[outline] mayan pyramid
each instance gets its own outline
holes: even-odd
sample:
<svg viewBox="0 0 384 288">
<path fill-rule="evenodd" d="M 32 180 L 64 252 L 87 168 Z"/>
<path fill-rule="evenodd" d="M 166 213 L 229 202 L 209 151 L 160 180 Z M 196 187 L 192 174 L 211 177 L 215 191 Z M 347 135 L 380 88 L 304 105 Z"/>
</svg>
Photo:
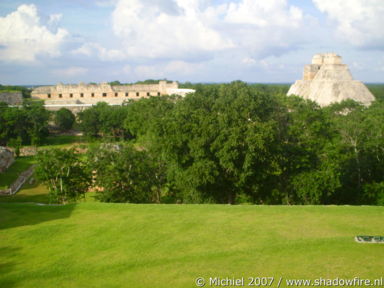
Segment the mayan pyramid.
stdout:
<svg viewBox="0 0 384 288">
<path fill-rule="evenodd" d="M 306 65 L 304 66 L 303 80 L 297 80 L 290 88 L 287 95 L 296 95 L 316 102 L 321 106 L 326 106 L 335 102 L 340 102 L 347 99 L 351 99 L 361 103 L 364 105 L 369 106 L 371 102 L 375 100 L 375 98 L 363 83 L 353 79 L 351 74 L 346 64 L 342 64 L 342 60 L 340 56 L 334 53 L 315 54 L 312 59 L 312 64 Z"/>
</svg>

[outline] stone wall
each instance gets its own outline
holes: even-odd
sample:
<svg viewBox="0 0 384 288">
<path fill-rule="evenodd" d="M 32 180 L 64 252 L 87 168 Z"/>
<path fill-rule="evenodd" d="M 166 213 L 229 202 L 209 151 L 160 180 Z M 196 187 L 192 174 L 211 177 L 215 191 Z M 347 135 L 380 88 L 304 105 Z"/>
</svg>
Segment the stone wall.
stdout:
<svg viewBox="0 0 384 288">
<path fill-rule="evenodd" d="M 9 105 L 21 105 L 23 101 L 23 97 L 21 92 L 20 91 L 10 92 L 1 92 L 0 90 L 0 102 L 4 102 L 8 104 Z"/>
<path fill-rule="evenodd" d="M 303 80 L 313 80 L 315 77 L 321 66 L 322 65 L 314 64 L 309 64 L 304 66 Z"/>
<path fill-rule="evenodd" d="M 0 173 L 4 172 L 7 168 L 11 166 L 14 161 L 13 153 L 8 149 L 5 147 L 0 146 Z"/>
<path fill-rule="evenodd" d="M 33 175 L 34 171 L 35 165 L 33 165 L 30 167 L 25 171 L 21 173 L 14 183 L 11 184 L 10 187 L 4 190 L 0 190 L 0 195 L 12 195 L 18 192 L 20 189 L 29 178 Z"/>
<path fill-rule="evenodd" d="M 342 64 L 342 57 L 334 53 L 322 53 L 320 54 L 315 54 L 312 59 L 312 64 L 316 65 L 331 64 L 333 65 L 338 64 Z"/>
</svg>

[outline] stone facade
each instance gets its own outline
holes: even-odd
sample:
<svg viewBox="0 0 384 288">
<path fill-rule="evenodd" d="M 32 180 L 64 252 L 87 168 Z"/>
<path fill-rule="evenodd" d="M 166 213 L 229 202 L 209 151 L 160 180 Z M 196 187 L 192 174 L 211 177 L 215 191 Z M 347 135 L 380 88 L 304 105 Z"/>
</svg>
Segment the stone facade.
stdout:
<svg viewBox="0 0 384 288">
<path fill-rule="evenodd" d="M 194 90 L 188 89 L 179 89 L 177 81 L 170 83 L 166 81 L 159 81 L 159 84 L 144 84 L 122 85 L 111 85 L 106 83 L 98 84 L 85 84 L 81 83 L 77 85 L 69 85 L 59 84 L 55 86 L 43 86 L 34 89 L 31 94 L 32 98 L 37 99 L 44 100 L 46 108 L 53 110 L 56 110 L 65 107 L 73 110 L 77 108 L 85 108 L 93 105 L 99 102 L 106 102 L 111 105 L 120 105 L 125 101 L 130 99 L 135 100 L 148 97 L 155 96 L 170 95 L 174 94 L 183 96 L 187 93 L 195 92 Z"/>
<path fill-rule="evenodd" d="M 0 173 L 4 172 L 7 168 L 11 166 L 14 161 L 13 153 L 8 149 L 5 147 L 0 146 Z"/>
<path fill-rule="evenodd" d="M 0 90 L 0 102 L 4 102 L 8 104 L 9 105 L 21 105 L 23 101 L 23 97 L 21 92 L 20 91 L 10 92 L 1 92 Z"/>
<path fill-rule="evenodd" d="M 347 99 L 351 99 L 368 106 L 375 98 L 363 83 L 353 79 L 347 65 L 342 63 L 342 58 L 334 53 L 315 54 L 312 59 L 312 64 L 306 65 L 304 66 L 303 80 L 297 80 L 290 88 L 287 95 L 296 95 L 316 102 L 321 106 L 326 106 L 336 102 L 340 102 Z"/>
</svg>

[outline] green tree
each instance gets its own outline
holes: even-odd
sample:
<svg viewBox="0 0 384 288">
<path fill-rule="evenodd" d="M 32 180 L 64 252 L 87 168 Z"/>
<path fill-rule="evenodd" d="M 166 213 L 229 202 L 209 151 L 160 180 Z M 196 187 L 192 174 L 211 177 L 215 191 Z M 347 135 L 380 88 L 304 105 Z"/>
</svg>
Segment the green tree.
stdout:
<svg viewBox="0 0 384 288">
<path fill-rule="evenodd" d="M 13 138 L 8 141 L 8 146 L 15 148 L 14 153 L 16 157 L 20 157 L 20 151 L 22 144 L 22 142 L 21 137 L 16 137 L 18 138 Z"/>
<path fill-rule="evenodd" d="M 76 117 L 75 116 L 70 110 L 65 108 L 62 108 L 55 112 L 54 119 L 55 125 L 59 127 L 59 129 L 63 130 L 64 131 L 70 130 L 75 122 Z"/>
<path fill-rule="evenodd" d="M 156 143 L 161 146 L 167 158 L 169 181 L 174 182 L 180 192 L 179 197 L 185 202 L 199 203 L 200 202 L 235 203 L 245 198 L 252 202 L 260 202 L 262 198 L 262 190 L 266 183 L 269 174 L 277 172 L 276 159 L 270 152 L 276 144 L 276 124 L 271 117 L 274 105 L 278 105 L 273 98 L 264 93 L 260 93 L 242 82 L 234 82 L 227 85 L 209 85 L 199 87 L 194 95 L 189 95 L 177 102 L 175 107 L 161 122 Z"/>
<path fill-rule="evenodd" d="M 48 187 L 51 199 L 51 201 L 58 203 L 67 203 L 71 201 L 75 201 L 84 196 L 89 189 L 92 183 L 92 174 L 81 154 L 77 153 L 76 149 L 72 148 L 73 149 L 58 149 L 40 150 L 36 157 L 37 161 L 36 176 Z"/>
<path fill-rule="evenodd" d="M 24 100 L 23 105 L 23 109 L 25 112 L 26 120 L 27 124 L 26 129 L 32 145 L 40 145 L 44 141 L 45 137 L 49 135 L 48 127 L 48 123 L 50 116 L 50 112 L 45 109 L 43 101 L 30 101 Z"/>
<path fill-rule="evenodd" d="M 104 136 L 108 136 L 114 139 L 123 139 L 128 138 L 129 134 L 125 129 L 123 124 L 127 116 L 127 108 L 124 104 L 123 106 L 108 106 L 101 110 L 99 115 L 101 122 L 100 129 L 100 133 Z"/>
<path fill-rule="evenodd" d="M 141 137 L 151 137 L 151 135 L 159 133 L 159 126 L 162 121 L 175 106 L 175 102 L 177 98 L 168 96 L 163 96 L 159 97 L 154 97 L 144 98 L 134 102 L 130 103 L 126 106 L 127 111 L 126 113 L 126 117 L 124 121 L 124 127 L 129 133 L 131 135 L 138 138 Z"/>
<path fill-rule="evenodd" d="M 379 205 L 384 206 L 384 181 L 378 183 L 374 182 L 368 183 L 364 185 L 363 191 L 363 195 L 364 199 L 363 198 L 364 203 L 370 204 L 373 205 Z"/>
<path fill-rule="evenodd" d="M 9 107 L 3 103 L 0 107 L 0 118 L 1 122 L 0 129 L 0 144 L 5 145 L 12 139 L 21 138 L 23 144 L 31 144 L 37 145 L 41 144 L 49 133 L 48 130 L 48 122 L 50 114 L 44 107 L 42 102 L 29 101 L 25 100 L 22 107 Z"/>
<path fill-rule="evenodd" d="M 115 139 L 125 139 L 130 136 L 123 124 L 127 116 L 127 105 L 117 106 L 111 106 L 104 102 L 99 102 L 94 106 L 79 113 L 78 115 L 79 117 L 80 127 L 84 134 L 91 137 L 111 137 Z"/>
<path fill-rule="evenodd" d="M 95 178 L 95 184 L 98 190 L 98 199 L 104 202 L 124 202 L 139 203 L 160 202 L 161 195 L 158 194 L 165 178 L 160 175 L 164 173 L 160 171 L 161 167 L 157 165 L 145 150 L 140 151 L 129 145 L 106 144 L 100 146 L 89 152 L 88 156 Z"/>
<path fill-rule="evenodd" d="M 82 130 L 86 136 L 95 137 L 99 136 L 99 134 L 101 131 L 102 124 L 101 115 L 102 111 L 107 110 L 108 108 L 108 104 L 104 102 L 99 102 L 94 106 L 81 112 L 78 114 L 81 131 Z"/>
<path fill-rule="evenodd" d="M 113 86 L 119 85 L 123 85 L 119 82 L 121 81 L 116 80 L 108 83 Z"/>
<path fill-rule="evenodd" d="M 288 112 L 282 120 L 286 123 L 280 125 L 282 131 L 284 131 L 280 140 L 281 148 L 280 166 L 282 170 L 278 180 L 279 186 L 278 190 L 283 193 L 282 202 L 288 204 L 302 203 L 309 204 L 321 204 L 333 194 L 339 186 L 338 174 L 339 166 L 333 162 L 336 153 L 332 143 L 336 132 L 331 120 L 326 112 L 314 102 L 305 100 L 301 98 L 290 96 L 285 99 L 286 105 Z"/>
</svg>

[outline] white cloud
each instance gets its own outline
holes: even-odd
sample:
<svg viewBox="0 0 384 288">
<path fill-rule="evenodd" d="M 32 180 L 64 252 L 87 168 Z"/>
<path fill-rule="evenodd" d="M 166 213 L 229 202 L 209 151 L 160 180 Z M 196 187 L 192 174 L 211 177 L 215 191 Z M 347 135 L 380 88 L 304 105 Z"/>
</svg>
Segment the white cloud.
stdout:
<svg viewBox="0 0 384 288">
<path fill-rule="evenodd" d="M 35 61 L 38 55 L 46 55 L 50 57 L 55 57 L 60 56 L 60 46 L 64 41 L 68 34 L 66 30 L 60 28 L 55 32 L 50 31 L 47 26 L 41 25 L 37 9 L 35 5 L 31 4 L 32 5 L 20 5 L 16 11 L 9 14 L 4 17 L 0 17 L 0 60 L 7 61 L 26 61 L 31 62 Z M 57 15 L 51 15 L 48 25 L 55 23 L 59 20 L 61 16 Z"/>
<path fill-rule="evenodd" d="M 191 63 L 183 61 L 172 61 L 166 65 L 164 69 L 165 72 L 169 74 L 178 75 L 189 75 L 199 73 L 199 70 L 202 69 L 203 65 L 202 63 Z"/>
<path fill-rule="evenodd" d="M 230 48 L 234 46 L 229 39 L 224 38 L 218 31 L 209 26 L 200 7 L 200 0 L 176 0 L 172 1 L 152 0 L 120 0 L 117 5 L 113 14 L 113 28 L 114 32 L 122 41 L 127 55 L 130 56 L 150 58 L 169 58 L 173 59 L 190 57 L 200 53 L 205 53 Z"/>
<path fill-rule="evenodd" d="M 244 58 L 243 58 L 241 62 L 246 65 L 251 66 L 255 65 L 256 63 L 257 65 L 257 61 L 254 58 L 250 57 L 246 57 Z"/>
<path fill-rule="evenodd" d="M 320 11 L 327 14 L 329 18 L 337 22 L 337 31 L 339 36 L 355 46 L 380 48 L 384 49 L 384 0 L 351 0 L 347 1 L 343 0 L 313 0 L 314 3 Z"/>
<path fill-rule="evenodd" d="M 260 27 L 278 26 L 283 27 L 297 27 L 303 17 L 302 11 L 298 8 L 294 6 L 288 7 L 286 0 L 274 0 L 264 1 L 244 0 L 239 2 L 232 2 L 228 4 L 225 15 L 225 20 L 231 23 L 251 24 Z"/>
<path fill-rule="evenodd" d="M 88 71 L 88 69 L 81 67 L 74 66 L 72 67 L 61 69 L 57 69 L 53 71 L 53 73 L 59 76 L 64 77 L 69 77 L 80 76 L 85 75 Z"/>
<path fill-rule="evenodd" d="M 62 14 L 53 14 L 49 16 L 48 25 L 53 26 L 53 25 L 57 25 L 60 21 L 62 18 Z"/>
<path fill-rule="evenodd" d="M 288 49 L 289 45 L 296 39 L 293 35 L 299 37 L 296 32 L 303 20 L 303 11 L 297 7 L 288 5 L 287 0 L 278 0 L 258 1 L 250 0 L 232 1 L 219 5 L 215 5 L 209 0 L 119 0 L 112 15 L 113 30 L 115 34 L 121 41 L 124 48 L 123 53 L 126 57 L 155 58 L 161 58 L 173 60 L 184 60 L 212 58 L 214 54 L 233 49 L 247 49 L 254 54 L 260 54 L 275 48 L 282 50 Z"/>
<path fill-rule="evenodd" d="M 116 49 L 108 49 L 96 43 L 84 43 L 83 45 L 78 48 L 71 51 L 72 54 L 90 57 L 96 55 L 100 60 L 105 61 L 117 61 L 125 59 L 126 57 L 125 53 L 123 51 Z"/>
<path fill-rule="evenodd" d="M 205 66 L 201 63 L 191 63 L 183 61 L 171 61 L 167 62 L 150 65 L 139 65 L 133 68 L 129 66 L 125 66 L 123 69 L 124 73 L 134 75 L 138 79 L 144 79 L 153 78 L 157 79 L 171 77 L 172 79 L 176 78 L 179 79 L 182 77 L 198 73 Z"/>
<path fill-rule="evenodd" d="M 303 22 L 304 18 L 303 11 L 297 7 L 288 4 L 287 0 L 274 0 L 264 1 L 242 0 L 237 2 L 233 1 L 223 4 L 216 9 L 217 19 L 222 20 L 226 28 L 223 33 L 229 35 L 239 49 L 243 49 L 254 58 L 258 58 L 281 53 L 291 49 L 295 49 L 295 46 L 304 36 Z M 214 15 L 215 6 L 210 10 L 210 15 Z"/>
<path fill-rule="evenodd" d="M 151 78 L 156 79 L 165 77 L 164 76 L 164 71 L 160 70 L 158 66 L 152 65 L 140 65 L 136 67 L 135 66 L 134 73 L 140 79 L 147 79 Z"/>
<path fill-rule="evenodd" d="M 78 48 L 71 51 L 72 54 L 76 55 L 85 56 L 89 57 L 94 55 L 95 53 L 95 44 L 91 43 L 86 43 L 84 44 Z"/>
</svg>

